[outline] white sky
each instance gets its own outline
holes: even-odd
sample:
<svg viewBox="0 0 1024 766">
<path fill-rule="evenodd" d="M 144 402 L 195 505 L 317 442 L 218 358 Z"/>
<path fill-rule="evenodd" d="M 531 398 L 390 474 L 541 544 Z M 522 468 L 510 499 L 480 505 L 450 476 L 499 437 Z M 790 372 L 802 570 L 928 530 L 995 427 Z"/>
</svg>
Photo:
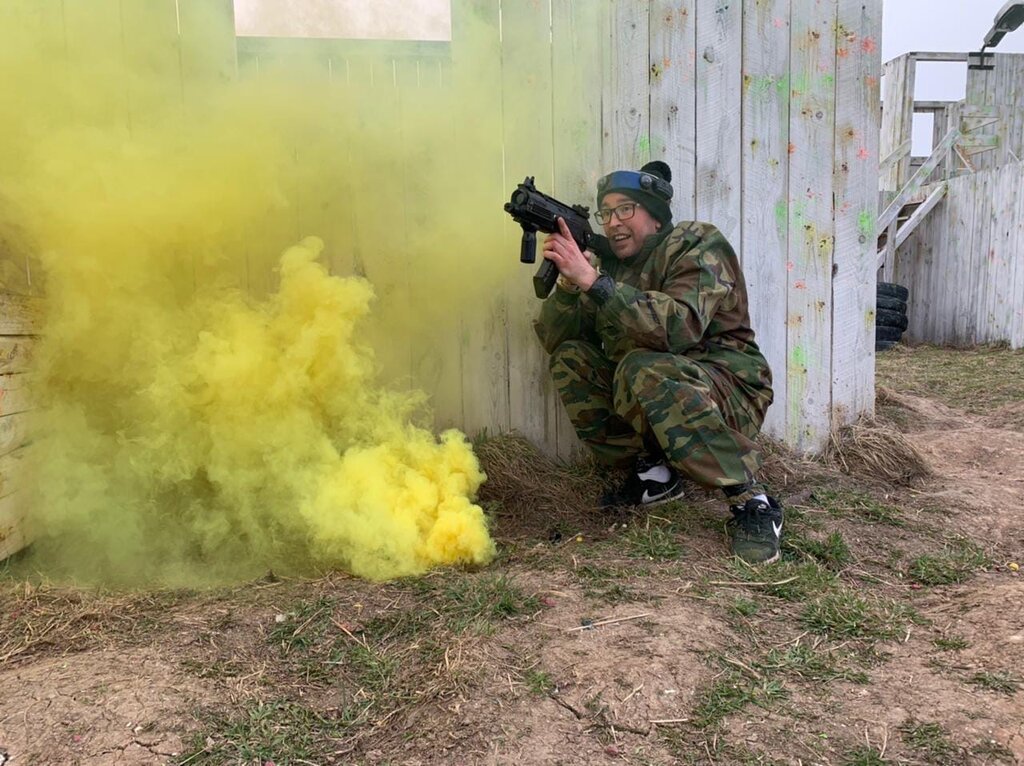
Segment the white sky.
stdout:
<svg viewBox="0 0 1024 766">
<path fill-rule="evenodd" d="M 887 61 L 909 51 L 932 51 L 973 52 L 979 50 L 986 34 L 992 27 L 996 14 L 1007 0 L 883 0 L 883 15 L 882 60 Z M 964 98 L 966 85 L 966 64 L 918 63 L 917 70 L 916 99 L 921 100 L 958 100 Z M 914 154 L 928 155 L 932 129 L 930 116 L 919 115 L 915 119 Z M 1017 31 L 1007 34 L 994 50 L 1000 53 L 1024 53 L 1024 24 Z"/>
</svg>

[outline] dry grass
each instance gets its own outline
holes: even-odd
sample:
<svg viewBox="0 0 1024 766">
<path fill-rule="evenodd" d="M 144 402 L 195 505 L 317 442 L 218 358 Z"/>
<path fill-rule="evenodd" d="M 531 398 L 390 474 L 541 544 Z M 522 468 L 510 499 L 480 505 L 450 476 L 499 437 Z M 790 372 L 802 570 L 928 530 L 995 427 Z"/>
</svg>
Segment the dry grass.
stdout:
<svg viewBox="0 0 1024 766">
<path fill-rule="evenodd" d="M 853 424 L 844 427 L 834 434 L 823 455 L 823 462 L 828 466 L 862 479 L 900 485 L 911 485 L 932 473 L 924 457 L 904 434 L 892 426 L 867 417 Z"/>
<path fill-rule="evenodd" d="M 153 623 L 152 615 L 162 612 L 176 600 L 176 596 L 161 593 L 112 595 L 64 588 L 38 587 L 26 581 L 5 586 L 0 593 L 0 613 L 5 613 L 4 630 L 0 632 L 0 666 L 25 660 L 43 651 L 74 652 L 114 640 L 129 640 L 134 636 L 144 634 Z"/>
<path fill-rule="evenodd" d="M 973 414 L 990 415 L 1005 407 L 1015 405 L 1024 400 L 1024 350 L 1011 350 L 1004 346 L 994 345 L 955 350 L 928 345 L 894 347 L 893 351 L 877 355 L 877 384 L 905 393 L 937 400 L 943 404 L 961 409 Z"/>
<path fill-rule="evenodd" d="M 515 535 L 526 527 L 532 530 L 540 522 L 582 523 L 593 517 L 596 497 L 606 483 L 608 471 L 589 459 L 570 464 L 559 461 L 544 454 L 518 433 L 488 437 L 473 446 L 488 478 L 481 488 L 479 501 L 501 520 L 502 533 Z"/>
</svg>

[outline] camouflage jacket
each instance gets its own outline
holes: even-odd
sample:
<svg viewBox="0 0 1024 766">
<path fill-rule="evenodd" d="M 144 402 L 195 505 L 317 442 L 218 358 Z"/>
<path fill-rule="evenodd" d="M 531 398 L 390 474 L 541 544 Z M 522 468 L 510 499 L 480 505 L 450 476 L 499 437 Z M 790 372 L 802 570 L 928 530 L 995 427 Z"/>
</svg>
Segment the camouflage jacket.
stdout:
<svg viewBox="0 0 1024 766">
<path fill-rule="evenodd" d="M 749 396 L 771 402 L 771 372 L 755 341 L 750 324 L 745 281 L 734 249 L 715 226 L 698 222 L 682 222 L 664 234 L 651 237 L 638 255 L 621 261 L 613 255 L 601 237 L 596 247 L 601 271 L 615 279 L 615 291 L 600 307 L 589 295 L 557 287 L 544 302 L 534 328 L 548 354 L 566 340 L 581 339 L 599 344 L 610 359 L 617 362 L 628 352 L 638 348 L 669 352 L 715 366 L 732 374 Z"/>
</svg>

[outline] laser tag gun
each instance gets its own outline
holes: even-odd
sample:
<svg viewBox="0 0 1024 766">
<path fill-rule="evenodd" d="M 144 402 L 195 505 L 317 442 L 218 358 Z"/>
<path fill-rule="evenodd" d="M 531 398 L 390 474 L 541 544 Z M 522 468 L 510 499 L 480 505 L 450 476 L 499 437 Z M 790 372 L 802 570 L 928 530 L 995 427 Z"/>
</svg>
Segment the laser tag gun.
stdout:
<svg viewBox="0 0 1024 766">
<path fill-rule="evenodd" d="M 589 220 L 589 207 L 577 205 L 569 206 L 537 190 L 534 184 L 534 177 L 527 177 L 512 194 L 509 202 L 504 205 L 504 209 L 523 229 L 520 257 L 521 262 L 531 264 L 536 261 L 536 235 L 538 231 L 548 234 L 558 231 L 557 218 L 563 218 L 573 238 L 581 251 L 586 251 L 594 235 Z M 558 269 L 550 260 L 543 259 L 541 265 L 533 278 L 535 293 L 541 300 L 548 296 L 558 279 Z"/>
</svg>

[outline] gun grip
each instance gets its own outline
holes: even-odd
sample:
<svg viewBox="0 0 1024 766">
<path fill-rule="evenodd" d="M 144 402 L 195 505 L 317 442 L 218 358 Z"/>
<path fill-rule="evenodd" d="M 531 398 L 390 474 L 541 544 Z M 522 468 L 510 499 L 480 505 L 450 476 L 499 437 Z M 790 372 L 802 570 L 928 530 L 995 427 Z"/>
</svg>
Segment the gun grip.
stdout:
<svg viewBox="0 0 1024 766">
<path fill-rule="evenodd" d="M 536 258 L 536 237 L 535 230 L 524 228 L 522 237 L 520 259 L 522 263 L 527 263 L 531 264 L 535 262 Z"/>
<path fill-rule="evenodd" d="M 556 283 L 559 273 L 557 268 L 550 260 L 544 259 L 533 279 L 534 287 L 536 296 L 541 299 L 547 298 Z"/>
</svg>

